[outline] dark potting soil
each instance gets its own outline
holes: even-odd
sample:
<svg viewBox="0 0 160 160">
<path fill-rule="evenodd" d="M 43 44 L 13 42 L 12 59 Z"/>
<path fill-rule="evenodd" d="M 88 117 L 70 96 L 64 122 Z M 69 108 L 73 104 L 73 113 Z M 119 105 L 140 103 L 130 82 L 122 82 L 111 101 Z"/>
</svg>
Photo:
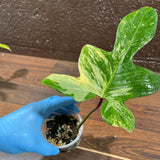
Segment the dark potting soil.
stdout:
<svg viewBox="0 0 160 160">
<path fill-rule="evenodd" d="M 60 116 L 55 116 L 54 119 L 50 120 L 46 123 L 47 125 L 47 130 L 48 130 L 46 134 L 46 137 L 48 141 L 49 142 L 54 145 L 57 146 L 62 146 L 67 144 L 71 142 L 72 141 L 71 138 L 78 125 L 79 122 L 72 116 L 62 115 L 58 115 Z"/>
</svg>

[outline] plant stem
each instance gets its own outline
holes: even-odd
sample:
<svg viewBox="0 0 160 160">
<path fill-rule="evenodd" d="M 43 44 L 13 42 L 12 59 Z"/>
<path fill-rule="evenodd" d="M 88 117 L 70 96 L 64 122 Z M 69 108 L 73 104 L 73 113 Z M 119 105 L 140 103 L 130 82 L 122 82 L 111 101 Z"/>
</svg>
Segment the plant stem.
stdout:
<svg viewBox="0 0 160 160">
<path fill-rule="evenodd" d="M 99 102 L 96 107 L 97 108 L 95 108 L 88 113 L 88 114 L 78 126 L 72 136 L 71 139 L 74 140 L 76 136 L 79 131 L 80 128 L 83 124 L 89 117 L 89 116 L 101 106 L 103 99 L 104 98 L 100 98 Z"/>
</svg>

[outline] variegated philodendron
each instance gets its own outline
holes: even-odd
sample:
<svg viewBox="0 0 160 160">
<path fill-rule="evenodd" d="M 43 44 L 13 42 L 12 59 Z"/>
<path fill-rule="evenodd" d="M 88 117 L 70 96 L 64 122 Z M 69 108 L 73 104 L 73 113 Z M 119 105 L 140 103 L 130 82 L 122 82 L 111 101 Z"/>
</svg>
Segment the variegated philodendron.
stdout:
<svg viewBox="0 0 160 160">
<path fill-rule="evenodd" d="M 150 7 L 144 7 L 134 12 L 129 14 L 122 19 L 119 25 L 117 30 L 116 39 L 113 50 L 109 52 L 103 50 L 91 45 L 85 45 L 82 49 L 79 59 L 78 65 L 80 74 L 80 77 L 74 77 L 66 75 L 60 74 L 52 74 L 45 78 L 42 83 L 55 89 L 64 95 L 73 97 L 78 102 L 87 100 L 92 98 L 97 95 L 105 100 L 104 104 L 102 105 L 101 112 L 102 117 L 104 121 L 113 126 L 120 127 L 124 128 L 130 132 L 132 132 L 135 127 L 135 121 L 134 117 L 132 113 L 124 104 L 124 102 L 130 99 L 138 97 L 146 96 L 150 95 L 154 93 L 159 89 L 160 81 L 160 76 L 153 72 L 147 69 L 138 66 L 133 63 L 132 58 L 136 53 L 139 50 L 153 38 L 155 34 L 157 25 L 157 16 L 156 10 Z"/>
</svg>

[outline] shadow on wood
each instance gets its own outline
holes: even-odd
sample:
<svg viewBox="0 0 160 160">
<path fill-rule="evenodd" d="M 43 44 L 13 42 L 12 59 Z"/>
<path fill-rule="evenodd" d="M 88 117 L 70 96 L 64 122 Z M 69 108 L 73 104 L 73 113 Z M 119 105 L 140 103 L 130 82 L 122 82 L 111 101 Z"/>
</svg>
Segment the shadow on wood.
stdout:
<svg viewBox="0 0 160 160">
<path fill-rule="evenodd" d="M 26 69 L 22 69 L 15 71 L 11 77 L 7 79 L 3 79 L 0 75 L 0 89 L 5 88 L 5 89 L 9 89 L 16 90 L 18 85 L 13 83 L 9 82 L 10 81 L 17 78 L 22 77 L 28 74 L 28 70 Z M 7 95 L 1 91 L 0 92 L 0 98 L 2 101 L 6 100 Z"/>
</svg>

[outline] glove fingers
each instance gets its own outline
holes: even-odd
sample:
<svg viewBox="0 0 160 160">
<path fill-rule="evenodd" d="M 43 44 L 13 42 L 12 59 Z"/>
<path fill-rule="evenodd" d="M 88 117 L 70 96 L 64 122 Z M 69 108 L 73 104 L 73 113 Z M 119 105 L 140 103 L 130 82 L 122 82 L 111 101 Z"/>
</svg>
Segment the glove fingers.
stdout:
<svg viewBox="0 0 160 160">
<path fill-rule="evenodd" d="M 54 115 L 54 113 L 51 113 L 47 118 L 54 116 L 58 114 L 72 115 L 73 114 L 79 113 L 79 109 L 74 105 L 70 105 L 70 106 L 63 107 L 56 110 Z"/>
<path fill-rule="evenodd" d="M 69 110 L 75 111 L 73 112 L 75 113 L 79 113 L 80 112 L 79 108 L 74 105 L 70 105 L 65 107 L 66 108 Z"/>
<path fill-rule="evenodd" d="M 58 152 L 60 152 L 58 148 L 52 145 L 48 142 L 42 137 L 38 140 L 38 144 L 37 142 L 36 146 L 32 147 L 34 148 L 34 150 L 29 152 L 35 152 L 40 154 L 46 156 L 56 155 L 60 153 Z"/>
<path fill-rule="evenodd" d="M 48 102 L 48 104 L 45 108 L 44 106 L 42 111 L 41 109 L 42 116 L 43 115 L 46 117 L 48 117 L 51 113 L 56 111 L 57 110 L 61 108 L 67 107 L 72 105 L 77 102 L 72 98 L 70 97 L 61 97 L 54 99 L 50 99 Z M 72 106 L 73 109 L 77 111 L 78 111 L 77 108 Z"/>
<path fill-rule="evenodd" d="M 47 98 L 40 101 L 38 102 L 42 103 L 45 102 L 46 104 L 47 101 L 54 100 L 58 98 L 60 98 L 60 96 L 59 96 L 55 95 L 57 96 L 52 96 Z"/>
</svg>

